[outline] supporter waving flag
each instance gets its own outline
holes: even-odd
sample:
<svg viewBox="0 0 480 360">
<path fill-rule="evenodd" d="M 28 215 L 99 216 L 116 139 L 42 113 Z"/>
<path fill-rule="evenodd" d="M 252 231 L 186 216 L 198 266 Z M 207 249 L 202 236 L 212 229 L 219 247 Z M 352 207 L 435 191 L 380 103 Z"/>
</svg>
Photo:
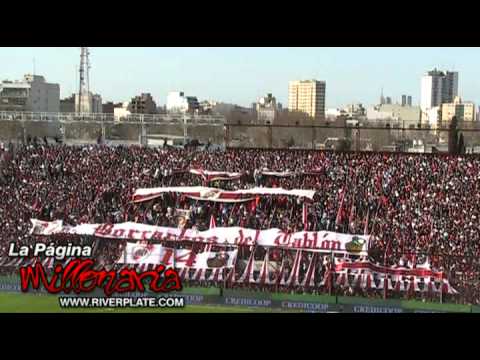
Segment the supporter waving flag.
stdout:
<svg viewBox="0 0 480 360">
<path fill-rule="evenodd" d="M 352 233 L 355 233 L 356 229 L 356 223 L 355 219 L 356 213 L 356 208 L 354 203 L 352 203 L 352 205 L 349 217 L 349 228 Z"/>
<path fill-rule="evenodd" d="M 302 210 L 302 221 L 304 225 L 304 231 L 308 231 L 308 206 L 306 202 L 304 200 Z"/>
<path fill-rule="evenodd" d="M 215 217 L 214 218 L 213 213 L 210 218 L 210 222 L 209 229 L 211 229 L 216 228 L 216 224 Z"/>
<path fill-rule="evenodd" d="M 341 191 L 339 207 L 337 213 L 336 220 L 335 222 L 337 226 L 340 226 L 343 220 L 343 208 L 345 196 L 345 189 L 344 187 Z"/>
<path fill-rule="evenodd" d="M 364 235 L 368 235 L 368 231 L 369 219 L 369 215 L 370 209 L 367 210 L 367 215 L 365 221 L 364 231 Z"/>
</svg>

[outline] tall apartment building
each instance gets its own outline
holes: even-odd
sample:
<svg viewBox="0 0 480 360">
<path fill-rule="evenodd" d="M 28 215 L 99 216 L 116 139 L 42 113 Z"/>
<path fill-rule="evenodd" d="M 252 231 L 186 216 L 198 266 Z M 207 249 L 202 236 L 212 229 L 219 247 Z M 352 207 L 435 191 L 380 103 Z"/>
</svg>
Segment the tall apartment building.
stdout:
<svg viewBox="0 0 480 360">
<path fill-rule="evenodd" d="M 0 83 L 0 111 L 17 111 L 40 112 L 60 112 L 60 85 L 46 82 L 43 76 L 26 74 L 22 80 L 18 81 L 10 81 L 6 80 Z"/>
<path fill-rule="evenodd" d="M 289 92 L 288 107 L 289 111 L 299 111 L 308 114 L 311 118 L 323 119 L 325 116 L 325 100 L 326 84 L 324 81 L 310 80 L 301 80 L 299 81 L 291 81 L 289 84 Z"/>
<path fill-rule="evenodd" d="M 402 95 L 401 105 L 404 106 L 412 106 L 412 96 Z"/>
<path fill-rule="evenodd" d="M 421 82 L 421 106 L 422 112 L 426 112 L 429 109 L 440 106 L 444 103 L 452 103 L 458 94 L 458 72 L 445 72 L 434 69 L 422 77 Z"/>
<path fill-rule="evenodd" d="M 150 93 L 142 93 L 142 94 L 131 99 L 130 105 L 130 109 L 131 113 L 146 114 L 156 114 L 157 106 Z"/>
<path fill-rule="evenodd" d="M 443 94 L 443 102 L 446 103 L 452 103 L 458 95 L 458 72 L 453 72 L 447 71 L 446 70 L 442 88 Z"/>
</svg>

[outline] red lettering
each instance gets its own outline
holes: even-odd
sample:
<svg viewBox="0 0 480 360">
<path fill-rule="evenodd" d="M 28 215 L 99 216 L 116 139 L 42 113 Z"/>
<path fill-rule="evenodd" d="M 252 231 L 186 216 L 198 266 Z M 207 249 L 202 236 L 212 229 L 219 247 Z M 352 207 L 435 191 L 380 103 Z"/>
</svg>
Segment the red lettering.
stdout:
<svg viewBox="0 0 480 360">
<path fill-rule="evenodd" d="M 315 232 L 311 233 L 313 238 L 311 239 L 308 238 L 309 234 L 308 232 L 304 232 L 304 235 L 303 248 L 316 248 L 317 244 L 317 233 Z"/>
<path fill-rule="evenodd" d="M 94 235 L 105 236 L 110 234 L 113 228 L 113 225 L 109 224 L 102 224 L 104 225 L 100 225 L 95 231 Z"/>
<path fill-rule="evenodd" d="M 135 233 L 139 233 L 140 232 L 139 230 L 131 229 L 128 232 L 128 238 L 130 239 L 134 239 L 134 235 Z"/>
<path fill-rule="evenodd" d="M 275 245 L 280 246 L 288 246 L 289 244 L 289 240 L 290 236 L 288 233 L 281 231 L 279 235 L 275 238 L 274 243 Z"/>
<path fill-rule="evenodd" d="M 35 271 L 33 270 L 33 266 L 22 267 L 20 268 L 21 284 L 21 292 L 27 292 L 29 287 L 29 283 L 32 282 L 32 288 L 36 290 L 39 288 L 40 282 L 40 278 L 44 284 L 48 282 L 43 268 L 38 262 L 35 267 Z"/>
<path fill-rule="evenodd" d="M 125 232 L 125 230 L 123 229 L 116 229 L 115 231 L 114 229 L 112 236 L 115 237 L 122 238 Z"/>
<path fill-rule="evenodd" d="M 340 250 L 340 241 L 335 241 L 323 240 L 321 243 L 321 249 L 332 250 Z"/>
<path fill-rule="evenodd" d="M 98 274 L 94 271 L 85 271 L 79 275 L 78 286 L 79 291 L 82 292 L 90 292 L 94 290 L 97 286 L 97 278 Z M 89 281 L 91 285 L 86 285 Z"/>
<path fill-rule="evenodd" d="M 295 248 L 301 248 L 302 246 L 302 239 L 300 238 L 294 238 L 291 246 Z"/>
<path fill-rule="evenodd" d="M 146 240 L 148 239 L 147 234 L 147 233 L 151 233 L 151 231 L 142 231 L 142 240 Z"/>
<path fill-rule="evenodd" d="M 151 238 L 156 240 L 160 240 L 159 241 L 163 239 L 162 237 L 163 233 L 161 232 L 155 231 L 152 235 L 152 237 Z"/>
<path fill-rule="evenodd" d="M 120 278 L 115 284 L 112 289 L 108 288 L 104 289 L 106 295 L 111 296 L 115 292 L 119 293 L 126 292 L 131 292 L 136 289 L 144 293 L 144 288 L 143 284 L 138 280 L 136 270 L 132 269 L 124 269 L 120 271 Z"/>
<path fill-rule="evenodd" d="M 216 236 L 210 236 L 212 237 L 207 237 L 206 240 L 208 243 L 212 243 L 217 244 L 218 242 L 218 237 Z"/>
<path fill-rule="evenodd" d="M 182 255 L 178 255 L 178 252 L 175 257 L 175 261 L 176 263 L 180 263 L 185 262 L 185 266 L 190 267 L 193 265 L 193 261 L 194 260 L 196 256 L 194 252 L 192 251 L 184 251 L 186 252 Z M 193 256 L 193 260 L 192 257 L 192 255 Z"/>
<path fill-rule="evenodd" d="M 200 237 L 201 236 L 197 237 L 194 237 L 193 240 L 195 242 L 201 242 L 201 243 L 205 242 L 205 238 L 204 237 Z"/>
<path fill-rule="evenodd" d="M 168 233 L 167 232 L 166 240 L 169 241 L 176 241 L 177 239 L 177 238 L 176 234 Z"/>
<path fill-rule="evenodd" d="M 31 284 L 33 289 L 38 289 L 41 283 L 49 293 L 55 294 L 62 291 L 68 294 L 72 289 L 77 293 L 93 291 L 97 287 L 102 287 L 106 296 L 110 296 L 115 292 L 123 293 L 121 292 L 145 291 L 144 279 L 150 279 L 149 287 L 152 291 L 159 292 L 165 292 L 177 290 L 181 290 L 182 286 L 177 272 L 173 269 L 168 269 L 165 273 L 165 277 L 161 279 L 160 275 L 165 269 L 165 265 L 158 265 L 155 270 L 138 273 L 133 269 L 124 269 L 119 272 L 119 277 L 114 270 L 107 271 L 103 269 L 98 271 L 92 269 L 94 262 L 90 259 L 83 260 L 77 259 L 70 262 L 64 269 L 62 265 L 56 265 L 53 275 L 49 282 L 42 264 L 38 263 L 34 266 L 20 267 L 21 285 L 22 292 L 27 292 Z M 61 282 L 58 281 L 61 274 Z"/>
<path fill-rule="evenodd" d="M 173 263 L 171 260 L 173 256 L 173 249 L 169 248 L 165 248 L 163 259 L 162 258 L 160 262 L 163 264 L 168 265 L 169 265 Z"/>
</svg>

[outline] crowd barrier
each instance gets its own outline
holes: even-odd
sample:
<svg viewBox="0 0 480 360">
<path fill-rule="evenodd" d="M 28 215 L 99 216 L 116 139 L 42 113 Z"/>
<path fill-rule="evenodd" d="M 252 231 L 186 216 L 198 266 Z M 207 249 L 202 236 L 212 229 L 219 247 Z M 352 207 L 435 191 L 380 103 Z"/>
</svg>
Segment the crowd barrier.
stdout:
<svg viewBox="0 0 480 360">
<path fill-rule="evenodd" d="M 172 295 L 184 297 L 187 305 L 211 305 L 252 307 L 270 309 L 278 309 L 290 311 L 295 310 L 306 312 L 322 313 L 329 312 L 362 313 L 480 313 L 480 306 L 470 305 L 432 303 L 412 300 L 374 299 L 355 297 L 320 295 L 310 295 L 258 292 L 243 290 L 222 289 L 214 287 L 207 288 L 199 287 L 186 287 L 181 291 Z M 21 292 L 18 276 L 2 276 L 0 280 L 0 291 L 7 292 Z M 103 296 L 103 290 L 99 289 L 87 296 Z M 140 292 L 133 294 L 122 294 L 118 296 L 146 296 Z M 36 291 L 36 293 L 46 293 L 44 289 Z M 148 296 L 158 296 L 158 294 L 149 293 Z"/>
</svg>

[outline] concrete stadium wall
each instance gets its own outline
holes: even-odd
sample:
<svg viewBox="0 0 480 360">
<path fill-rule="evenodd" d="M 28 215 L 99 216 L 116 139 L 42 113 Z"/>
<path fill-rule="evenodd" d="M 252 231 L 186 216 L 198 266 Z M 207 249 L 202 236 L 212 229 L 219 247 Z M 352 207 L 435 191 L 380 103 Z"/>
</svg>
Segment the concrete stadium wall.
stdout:
<svg viewBox="0 0 480 360">
<path fill-rule="evenodd" d="M 223 144 L 224 140 L 224 133 L 223 126 L 196 125 L 188 125 L 187 128 L 187 136 L 192 139 L 195 139 L 202 143 L 206 143 L 211 139 L 213 143 L 219 144 Z M 148 124 L 146 127 L 147 135 L 161 135 L 184 136 L 184 130 L 183 125 L 168 124 L 164 124 L 158 125 Z"/>
<path fill-rule="evenodd" d="M 45 136 L 50 137 L 60 136 L 60 123 L 49 123 L 33 122 L 25 121 L 24 123 L 26 135 L 30 135 L 33 139 L 34 136 L 41 137 Z M 21 122 L 17 121 L 0 121 L 0 139 L 5 141 L 9 140 L 16 141 L 22 141 L 24 134 L 23 126 Z"/>
</svg>

